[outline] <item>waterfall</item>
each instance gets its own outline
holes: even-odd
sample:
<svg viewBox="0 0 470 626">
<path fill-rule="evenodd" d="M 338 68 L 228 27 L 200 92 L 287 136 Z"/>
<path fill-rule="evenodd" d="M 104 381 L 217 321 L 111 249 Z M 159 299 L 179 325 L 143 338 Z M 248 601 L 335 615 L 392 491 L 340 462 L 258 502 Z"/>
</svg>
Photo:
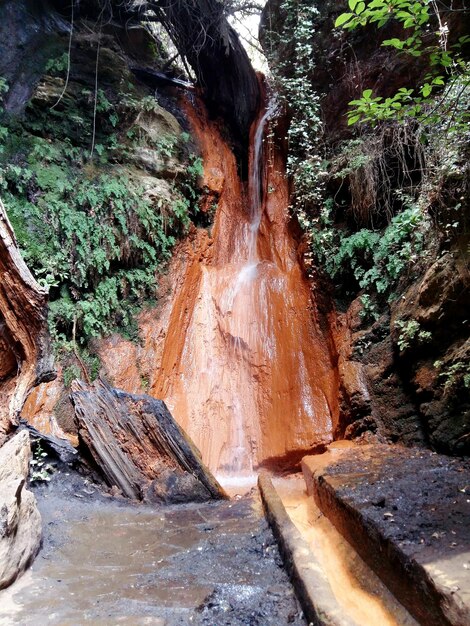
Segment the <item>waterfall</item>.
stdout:
<svg viewBox="0 0 470 626">
<path fill-rule="evenodd" d="M 267 462 L 281 466 L 316 446 L 331 441 L 337 413 L 337 383 L 327 340 L 320 331 L 309 285 L 298 262 L 297 245 L 289 231 L 288 190 L 282 155 L 271 146 L 267 160 L 267 126 L 276 109 L 276 102 L 271 102 L 256 120 L 251 135 L 248 188 L 239 180 L 234 154 L 202 110 L 189 106 L 187 111 L 203 153 L 205 178 L 219 193 L 212 242 L 202 237 L 200 245 L 195 243 L 179 289 L 175 293 L 161 363 L 151 389 L 153 395 L 164 398 L 176 418 L 200 448 L 204 461 L 222 479 L 224 475 L 251 476 L 259 464 Z"/>
</svg>

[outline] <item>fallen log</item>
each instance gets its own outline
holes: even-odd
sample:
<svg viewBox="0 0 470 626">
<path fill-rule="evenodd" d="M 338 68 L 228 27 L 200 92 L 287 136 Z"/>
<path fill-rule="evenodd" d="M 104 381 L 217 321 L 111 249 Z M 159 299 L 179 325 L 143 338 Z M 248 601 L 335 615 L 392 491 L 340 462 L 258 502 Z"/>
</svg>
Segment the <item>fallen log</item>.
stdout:
<svg viewBox="0 0 470 626">
<path fill-rule="evenodd" d="M 201 501 L 226 497 L 225 492 L 202 462 L 199 452 L 190 439 L 173 419 L 164 402 L 145 395 L 135 395 L 114 389 L 100 379 L 89 386 L 78 380 L 72 383 L 71 399 L 74 406 L 78 429 L 80 447 L 86 449 L 109 486 L 117 488 L 128 498 L 150 502 L 174 502 Z"/>
<path fill-rule="evenodd" d="M 53 357 L 47 329 L 47 291 L 41 288 L 33 277 L 20 254 L 13 230 L 1 201 L 0 202 L 0 445 L 2 445 L 12 425 L 17 425 L 21 409 L 30 390 L 39 383 L 53 380 L 56 374 L 53 368 Z"/>
</svg>

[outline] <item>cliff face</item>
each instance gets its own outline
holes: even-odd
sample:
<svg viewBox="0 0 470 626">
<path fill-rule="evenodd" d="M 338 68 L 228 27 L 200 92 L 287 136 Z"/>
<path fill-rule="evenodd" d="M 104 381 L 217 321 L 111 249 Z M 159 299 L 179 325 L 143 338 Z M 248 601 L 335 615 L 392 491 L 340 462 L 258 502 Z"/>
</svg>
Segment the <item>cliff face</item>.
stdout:
<svg viewBox="0 0 470 626">
<path fill-rule="evenodd" d="M 32 392 L 22 414 L 44 429 L 76 435 L 67 388 L 74 377 L 92 378 L 99 371 L 115 386 L 132 393 L 148 392 L 168 401 L 176 416 L 203 450 L 204 459 L 213 469 L 251 470 L 251 465 L 234 465 L 233 449 L 257 464 L 288 467 L 304 453 L 337 437 L 389 440 L 412 444 L 428 443 L 445 452 L 466 453 L 469 445 L 468 348 L 468 266 L 464 258 L 468 240 L 468 216 L 458 209 L 459 234 L 447 235 L 456 205 L 465 206 L 466 191 L 461 159 L 450 176 L 441 170 L 426 179 L 417 165 L 423 156 L 411 132 L 368 128 L 358 137 L 345 123 L 346 104 L 368 86 L 386 96 L 402 85 L 416 84 L 425 67 L 379 46 L 396 32 L 393 24 L 380 31 L 332 34 L 332 26 L 341 6 L 322 2 L 311 37 L 316 63 L 306 78 L 312 90 L 319 93 L 324 127 L 323 150 L 330 164 L 325 180 L 325 205 L 332 207 L 322 263 L 317 262 L 315 282 L 307 281 L 298 224 L 288 216 L 289 190 L 284 175 L 284 121 L 264 135 L 265 157 L 255 185 L 248 174 L 254 159 L 256 124 L 246 136 L 261 90 L 250 67 L 246 108 L 230 117 L 226 110 L 240 76 L 217 96 L 217 80 L 210 84 L 208 117 L 196 99 L 157 79 L 150 87 L 137 81 L 129 66 L 165 66 L 169 59 L 155 54 L 155 45 L 144 30 L 108 23 L 99 35 L 85 22 L 78 22 L 72 39 L 70 76 L 59 53 L 68 50 L 67 22 L 42 8 L 32 13 L 26 3 L 5 4 L 6 25 L 24 17 L 26 28 L 10 40 L 11 51 L 33 43 L 32 32 L 44 33 L 41 59 L 52 61 L 30 75 L 19 68 L 28 54 L 19 54 L 17 65 L 0 68 L 11 82 L 5 108 L 24 111 L 18 140 L 8 146 L 7 158 L 23 167 L 20 176 L 8 169 L 6 193 L 25 246 L 40 233 L 42 216 L 51 224 L 60 223 L 61 208 L 74 207 L 73 220 L 91 219 L 85 247 L 77 244 L 51 281 L 52 325 L 59 340 L 67 339 L 61 353 L 60 379 Z M 265 8 L 263 43 L 287 77 L 296 60 L 293 46 L 272 36 L 286 25 L 281 0 L 270 0 Z M 100 256 L 77 282 L 68 279 L 88 260 L 74 255 L 82 247 L 91 259 L 98 246 L 89 244 L 95 231 L 108 223 L 117 235 L 114 248 L 106 248 L 104 270 L 97 276 Z M 362 262 L 364 271 L 385 271 L 389 257 L 401 265 L 400 273 L 385 295 L 363 291 L 353 269 Z M 121 215 L 122 194 L 107 196 L 98 210 L 83 190 L 78 198 L 70 187 L 83 183 L 100 195 L 110 173 L 128 184 L 130 202 Z M 41 144 L 39 164 L 17 149 L 26 132 L 27 141 L 45 140 L 56 152 Z M 3 337 L 0 376 L 6 381 L 16 365 L 14 353 Z M 53 167 L 66 191 L 58 199 L 40 170 Z M 345 254 L 356 245 L 349 237 L 365 232 L 367 246 L 360 258 Z M 412 193 L 421 219 L 413 226 L 416 214 L 391 192 Z M 255 188 L 264 189 L 261 214 L 253 213 L 252 199 Z M 322 207 L 307 206 L 306 213 L 322 227 Z M 32 227 L 24 218 L 32 208 L 42 211 Z M 138 315 L 133 307 L 147 297 L 152 305 Z M 149 237 L 146 223 L 157 216 L 161 222 Z M 212 118 L 228 115 L 229 141 L 223 125 Z M 43 259 L 31 256 L 34 269 L 44 273 Z M 341 257 L 343 265 L 328 276 L 326 270 Z M 167 275 L 161 272 L 173 249 L 173 258 Z M 374 247 L 382 251 L 381 261 L 374 266 Z M 205 169 L 194 166 L 202 154 Z M 402 215 L 410 222 L 393 222 Z"/>
<path fill-rule="evenodd" d="M 367 87 L 384 98 L 393 95 L 400 87 L 416 88 L 428 70 L 424 58 L 409 57 L 381 44 L 385 39 L 400 36 L 400 26 L 392 22 L 379 29 L 372 26 L 348 31 L 333 28 L 336 17 L 347 9 L 347 3 L 322 2 L 315 5 L 318 9 L 308 43 L 312 51 L 311 69 L 305 72 L 305 86 L 320 97 L 320 113 L 323 121 L 322 154 L 328 161 L 324 198 L 328 209 L 317 206 L 304 207 L 323 248 L 318 255 L 317 266 L 331 285 L 339 313 L 336 330 L 340 377 L 343 392 L 338 436 L 385 439 L 410 444 L 430 444 L 437 450 L 465 455 L 470 449 L 468 322 L 465 313 L 469 306 L 468 235 L 468 155 L 458 138 L 420 144 L 412 138 L 418 126 L 384 124 L 347 127 L 348 101 L 358 98 Z M 261 40 L 281 83 L 292 78 L 298 56 L 293 39 L 286 36 L 294 9 L 281 0 L 269 0 L 262 16 Z M 423 233 L 420 241 L 401 240 L 394 225 L 408 208 L 414 202 Z M 454 41 L 468 27 L 468 13 L 463 2 L 459 12 L 444 15 Z M 413 261 L 407 261 L 388 288 L 387 261 L 376 262 L 382 245 L 390 262 L 404 258 L 407 245 Z M 380 291 L 360 287 L 358 265 L 363 272 L 374 271 Z M 424 135 L 441 132 L 438 126 L 425 129 Z M 388 248 L 385 239 L 396 236 L 396 243 Z M 375 242 L 367 252 L 367 238 Z M 406 195 L 406 203 L 399 201 L 399 194 Z"/>
<path fill-rule="evenodd" d="M 1 6 L 0 43 L 0 75 L 10 85 L 10 89 L 5 99 L 5 106 L 8 111 L 18 113 L 23 110 L 43 72 L 46 62 L 56 51 L 61 34 L 66 34 L 68 29 L 65 21 L 58 15 L 50 11 L 47 1 L 21 0 L 6 0 Z"/>
<path fill-rule="evenodd" d="M 331 441 L 338 421 L 338 382 L 334 363 L 336 356 L 326 317 L 312 296 L 298 253 L 298 234 L 292 231 L 288 213 L 288 190 L 284 174 L 283 141 L 268 132 L 268 111 L 261 107 L 254 125 L 250 123 L 261 84 L 251 68 L 245 72 L 246 54 L 234 71 L 232 57 L 222 68 L 226 80 L 214 108 L 217 91 L 212 84 L 212 96 L 202 89 L 210 111 L 194 96 L 185 98 L 170 88 L 157 88 L 158 106 L 129 72 L 129 51 L 143 56 L 145 45 L 133 46 L 113 24 L 101 35 L 89 31 L 90 24 L 77 21 L 72 40 L 68 81 L 64 83 L 62 63 L 49 63 L 33 92 L 25 114 L 25 126 L 35 139 L 38 123 L 54 147 L 67 135 L 84 164 L 77 174 L 90 182 L 97 196 L 109 183 L 101 178 L 95 183 L 96 172 L 116 173 L 140 184 L 154 214 L 162 212 L 168 223 L 160 237 L 170 233 L 172 205 L 178 190 L 171 181 L 185 181 L 185 151 L 172 152 L 164 138 L 179 138 L 183 127 L 193 139 L 188 142 L 205 163 L 198 185 L 202 195 L 199 202 L 200 214 L 192 213 L 193 222 L 208 223 L 215 217 L 211 232 L 191 225 L 189 237 L 178 246 L 168 278 L 159 276 L 160 288 L 156 295 L 156 279 L 148 293 L 152 303 L 169 287 L 170 295 L 163 307 L 141 313 L 134 343 L 115 337 L 88 343 L 100 360 L 98 367 L 116 386 L 132 392 L 146 391 L 167 401 L 176 418 L 200 447 L 205 461 L 215 470 L 248 472 L 263 462 L 283 468 L 297 462 L 303 454 Z M 31 393 L 23 413 L 37 427 L 74 436 L 75 427 L 65 387 L 74 376 L 92 377 L 89 364 L 78 344 L 85 341 L 90 316 L 109 305 L 93 270 L 87 276 L 87 284 L 73 282 L 76 269 L 87 261 L 75 257 L 85 238 L 91 256 L 96 253 L 88 238 L 77 234 L 77 244 L 70 252 L 74 261 L 70 278 L 59 278 L 60 290 L 52 286 L 52 323 L 56 336 L 69 335 L 68 353 L 62 352 L 61 380 Z M 88 190 L 81 196 L 73 220 L 80 226 L 85 215 L 96 220 L 96 229 L 109 222 L 116 231 L 121 225 L 115 214 L 123 202 L 121 195 L 108 198 L 104 213 L 90 203 Z M 118 280 L 126 280 L 126 262 L 137 255 L 128 247 L 143 231 L 131 232 L 134 214 L 122 216 L 127 230 L 116 243 L 122 251 L 108 260 L 104 280 L 119 266 Z M 32 189 L 20 205 L 26 211 L 41 201 L 52 189 L 44 189 L 35 170 Z M 127 330 L 119 305 L 113 304 L 119 314 L 110 316 L 107 329 L 95 327 L 103 335 L 120 322 L 122 332 Z M 69 165 L 67 154 L 63 163 L 54 163 L 67 178 L 76 176 L 77 161 Z M 16 201 L 19 190 L 11 182 L 8 188 L 15 218 L 23 225 Z M 97 152 L 93 159 L 86 153 L 87 141 L 94 143 L 88 128 L 95 127 Z M 48 124 L 51 117 L 68 123 L 68 128 L 51 130 Z M 227 112 L 227 98 L 244 106 L 235 111 L 235 120 Z M 93 95 L 98 106 L 96 120 L 87 115 L 87 104 L 93 106 Z M 49 217 L 47 205 L 40 204 L 48 219 L 61 221 L 65 209 Z M 138 243 L 145 251 L 149 244 L 158 250 L 158 240 L 146 239 Z M 240 166 L 238 136 L 243 136 L 244 168 Z M 66 319 L 69 300 L 73 300 L 77 317 Z M 76 198 L 66 185 L 66 201 L 73 206 Z M 135 287 L 131 282 L 120 294 L 125 300 Z M 243 86 L 254 78 L 257 85 L 246 94 Z M 132 107 L 146 94 L 147 99 L 141 111 Z M 227 117 L 225 124 L 214 121 L 214 113 Z M 74 124 L 77 118 L 82 120 L 80 133 Z M 97 296 L 90 306 L 92 285 Z M 197 190 L 194 185 L 189 193 L 193 200 Z M 143 272 L 142 262 L 134 269 Z M 93 86 L 97 76 L 99 91 Z"/>
<path fill-rule="evenodd" d="M 59 379 L 33 390 L 21 414 L 43 431 L 63 436 L 63 430 L 76 442 L 73 411 L 68 398 L 70 380 L 76 377 L 94 378 L 100 365 L 92 344 L 92 335 L 106 334 L 96 328 L 84 331 L 85 308 L 113 327 L 132 335 L 132 313 L 143 298 L 156 294 L 156 274 L 162 272 L 176 238 L 185 234 L 196 193 L 198 162 L 182 111 L 176 104 L 178 94 L 170 79 L 158 92 L 159 105 L 154 90 L 136 79 L 129 67 L 155 62 L 157 55 L 154 43 L 143 28 L 125 29 L 114 23 L 99 35 L 94 24 L 76 19 L 68 58 L 70 25 L 46 3 L 6 2 L 0 8 L 1 51 L 0 76 L 8 85 L 1 104 L 0 176 L 5 212 L 2 205 L 1 307 L 0 368 L 2 423 L 7 430 L 11 420 L 16 421 L 24 400 L 34 383 L 52 377 L 47 361 L 47 321 L 51 327 L 58 364 Z M 37 284 L 20 255 L 21 251 L 31 272 L 49 287 L 50 316 L 47 320 L 47 290 Z M 22 381 L 21 390 L 13 399 L 17 379 Z M 119 297 L 113 296 L 108 287 L 119 290 Z M 124 314 L 122 302 L 128 302 L 128 314 Z M 162 66 L 168 59 L 157 57 Z"/>
<path fill-rule="evenodd" d="M 195 95 L 185 99 L 165 77 L 156 80 L 158 104 L 151 89 L 137 81 L 128 68 L 151 63 L 157 68 L 169 60 L 152 53 L 152 43 L 142 29 L 125 30 L 112 22 L 101 30 L 86 20 L 92 13 L 76 13 L 69 54 L 65 13 L 51 21 L 62 27 L 51 35 L 56 47 L 42 67 L 35 79 L 15 71 L 8 74 L 9 93 L 24 93 L 8 110 L 8 134 L 0 161 L 8 206 L 31 267 L 50 284 L 51 313 L 49 318 L 60 361 L 60 379 L 32 392 L 22 414 L 42 430 L 76 439 L 76 428 L 67 394 L 71 378 L 92 378 L 99 368 L 116 385 L 132 392 L 146 391 L 166 399 L 174 414 L 200 447 L 205 461 L 215 470 L 248 471 L 263 462 L 284 466 L 297 461 L 304 452 L 331 441 L 338 417 L 337 380 L 333 364 L 334 350 L 323 315 L 318 314 L 297 254 L 298 241 L 290 229 L 287 211 L 288 197 L 279 142 L 263 145 L 267 133 L 265 109 L 259 110 L 261 85 L 231 28 L 221 23 L 219 30 L 230 39 L 227 55 L 218 42 L 198 58 L 202 91 L 210 112 Z M 48 13 L 30 14 L 22 4 L 17 13 L 7 6 L 10 19 L 24 17 L 27 23 L 10 44 L 24 61 L 30 52 L 18 53 L 29 29 L 43 29 Z M 160 310 L 150 309 L 139 316 L 139 329 L 130 329 L 135 313 L 132 307 L 147 297 L 153 305 L 168 285 L 171 296 Z M 176 237 L 183 237 L 189 229 L 189 237 L 178 246 L 169 277 L 160 274 Z M 97 336 L 117 329 L 134 335 L 134 343 L 113 337 L 101 341 Z M 14 360 L 6 349 L 3 368 L 9 372 Z M 211 233 L 195 225 L 210 223 L 216 213 Z M 214 66 L 221 57 L 219 89 Z M 204 161 L 203 173 L 198 164 L 199 153 Z M 152 75 L 138 71 L 139 78 Z"/>
</svg>

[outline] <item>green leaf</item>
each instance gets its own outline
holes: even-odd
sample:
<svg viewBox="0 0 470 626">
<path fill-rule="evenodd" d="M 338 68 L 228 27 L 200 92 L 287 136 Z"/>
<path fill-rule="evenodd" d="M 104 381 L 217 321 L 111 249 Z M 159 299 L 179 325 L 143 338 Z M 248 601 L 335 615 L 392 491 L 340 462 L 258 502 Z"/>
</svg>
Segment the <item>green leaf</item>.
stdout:
<svg viewBox="0 0 470 626">
<path fill-rule="evenodd" d="M 403 49 L 405 42 L 397 38 L 391 38 L 393 39 L 385 40 L 382 42 L 382 46 L 391 46 L 396 48 L 397 49 Z"/>
<path fill-rule="evenodd" d="M 421 92 L 424 98 L 426 98 L 431 94 L 432 90 L 432 86 L 428 83 L 427 83 L 421 88 Z"/>
<path fill-rule="evenodd" d="M 366 89 L 368 90 L 364 90 L 362 96 L 364 100 L 370 100 L 372 95 L 373 91 L 372 89 Z"/>
<path fill-rule="evenodd" d="M 347 121 L 348 126 L 355 124 L 359 120 L 361 116 L 359 115 L 353 115 L 349 117 L 348 118 L 348 123 Z"/>
<path fill-rule="evenodd" d="M 358 2 L 357 7 L 356 5 L 355 13 L 358 15 L 362 13 L 365 9 L 365 2 Z"/>
<path fill-rule="evenodd" d="M 360 0 L 349 0 L 348 4 L 351 11 L 354 11 L 356 6 Z"/>
<path fill-rule="evenodd" d="M 354 15 L 353 13 L 344 13 L 339 16 L 338 17 L 335 22 L 335 27 L 337 27 L 341 26 L 347 22 L 351 20 L 351 18 L 355 16 Z"/>
</svg>

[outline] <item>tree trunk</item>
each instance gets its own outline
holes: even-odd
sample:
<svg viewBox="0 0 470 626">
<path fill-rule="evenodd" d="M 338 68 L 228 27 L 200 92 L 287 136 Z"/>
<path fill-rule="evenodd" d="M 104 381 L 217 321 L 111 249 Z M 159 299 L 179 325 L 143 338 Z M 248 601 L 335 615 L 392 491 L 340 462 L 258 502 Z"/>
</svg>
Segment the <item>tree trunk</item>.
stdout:
<svg viewBox="0 0 470 626">
<path fill-rule="evenodd" d="M 154 21 L 161 23 L 169 34 L 185 63 L 190 65 L 203 92 L 205 102 L 212 116 L 223 119 L 230 136 L 242 173 L 246 175 L 248 162 L 248 148 L 250 127 L 259 109 L 261 98 L 259 81 L 246 52 L 236 32 L 227 21 L 224 10 L 224 3 L 219 0 L 149 0 L 145 2 L 123 2 L 119 0 L 112 0 L 105 6 L 96 0 L 75 0 L 75 18 L 92 18 L 104 23 L 116 20 L 127 27 L 131 21 L 142 23 Z M 61 13 L 63 18 L 70 19 L 70 1 L 54 0 L 54 5 Z"/>
<path fill-rule="evenodd" d="M 13 230 L 7 216 L 3 205 L 0 200 L 0 446 L 3 442 L 12 425 L 17 425 L 20 412 L 28 393 L 36 384 L 55 379 L 52 353 L 47 328 L 47 292 L 38 285 L 28 269 L 19 252 Z"/>
<path fill-rule="evenodd" d="M 248 145 L 250 127 L 259 109 L 260 101 L 260 89 L 258 79 L 245 50 L 236 32 L 229 24 L 224 14 L 223 3 L 217 0 L 159 0 L 149 3 L 165 25 L 180 53 L 191 65 L 204 92 L 206 104 L 213 115 L 221 116 L 228 125 L 231 132 L 235 150 L 242 162 L 247 159 Z"/>
<path fill-rule="evenodd" d="M 127 497 L 138 500 L 171 502 L 200 501 L 225 497 L 224 491 L 202 462 L 199 452 L 190 439 L 174 420 L 163 402 L 145 395 L 135 395 L 114 389 L 99 380 L 89 386 L 77 380 L 72 385 L 71 399 L 74 405 L 78 425 L 80 445 L 85 447 L 110 487 L 116 487 Z"/>
</svg>

